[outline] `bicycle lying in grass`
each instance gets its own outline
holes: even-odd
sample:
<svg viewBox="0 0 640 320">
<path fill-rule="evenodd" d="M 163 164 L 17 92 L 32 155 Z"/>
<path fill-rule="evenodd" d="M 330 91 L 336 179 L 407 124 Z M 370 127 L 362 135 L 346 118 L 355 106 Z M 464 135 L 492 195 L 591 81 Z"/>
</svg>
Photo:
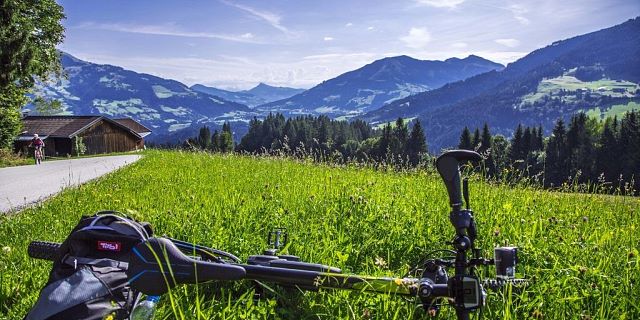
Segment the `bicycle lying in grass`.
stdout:
<svg viewBox="0 0 640 320">
<path fill-rule="evenodd" d="M 53 268 L 65 266 L 71 275 L 83 265 L 123 270 L 119 276 L 117 288 L 129 287 L 135 292 L 140 292 L 150 296 L 160 296 L 179 284 L 196 284 L 214 280 L 236 281 L 249 280 L 299 288 L 303 290 L 344 289 L 366 292 L 371 292 L 416 298 L 429 315 L 436 316 L 441 307 L 449 303 L 454 309 L 458 319 L 469 319 L 471 313 L 483 307 L 486 295 L 485 289 L 498 289 L 506 285 L 518 285 L 527 283 L 522 279 L 515 279 L 515 270 L 517 262 L 517 249 L 513 247 L 494 248 L 494 259 L 481 258 L 481 250 L 476 248 L 477 232 L 474 216 L 469 205 L 468 181 L 460 177 L 460 163 L 467 161 L 480 162 L 481 156 L 473 151 L 455 150 L 444 153 L 436 160 L 436 167 L 446 186 L 451 208 L 449 219 L 456 232 L 451 243 L 453 250 L 433 250 L 405 277 L 375 277 L 344 274 L 340 269 L 326 265 L 304 262 L 292 255 L 281 255 L 277 252 L 287 243 L 286 229 L 277 229 L 270 233 L 268 241 L 272 248 L 259 255 L 250 256 L 246 263 L 230 253 L 166 237 L 152 237 L 150 229 L 143 225 L 136 225 L 122 218 L 117 219 L 111 214 L 93 217 L 85 223 L 79 224 L 62 246 L 54 243 L 32 242 L 29 248 L 29 256 L 57 261 Z M 497 279 L 481 280 L 477 274 L 476 267 L 495 265 Z M 134 228 L 127 239 L 115 238 L 111 232 L 129 225 Z M 109 219 L 115 219 L 118 224 L 100 224 Z M 446 257 L 432 258 L 432 254 L 444 252 Z M 41 294 L 41 299 L 47 293 L 46 287 Z M 55 283 L 50 276 L 49 284 Z"/>
</svg>

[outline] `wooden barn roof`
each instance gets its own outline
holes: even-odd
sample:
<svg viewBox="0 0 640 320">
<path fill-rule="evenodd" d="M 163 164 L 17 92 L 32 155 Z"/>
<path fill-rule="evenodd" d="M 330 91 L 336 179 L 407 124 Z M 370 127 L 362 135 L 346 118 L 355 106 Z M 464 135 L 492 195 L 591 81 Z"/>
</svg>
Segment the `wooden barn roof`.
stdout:
<svg viewBox="0 0 640 320">
<path fill-rule="evenodd" d="M 101 116 L 28 116 L 23 119 L 23 131 L 18 138 L 32 136 L 36 133 L 41 136 L 60 138 L 71 138 L 75 136 L 99 121 L 103 120 L 122 128 L 138 137 L 143 137 L 134 128 L 114 120 Z M 150 132 L 150 130 L 131 119 L 130 120 L 136 123 L 143 128 Z"/>
<path fill-rule="evenodd" d="M 144 137 L 151 133 L 151 130 L 135 120 L 130 118 L 123 118 L 119 119 L 112 119 L 116 122 L 132 130 L 143 137 Z"/>
</svg>

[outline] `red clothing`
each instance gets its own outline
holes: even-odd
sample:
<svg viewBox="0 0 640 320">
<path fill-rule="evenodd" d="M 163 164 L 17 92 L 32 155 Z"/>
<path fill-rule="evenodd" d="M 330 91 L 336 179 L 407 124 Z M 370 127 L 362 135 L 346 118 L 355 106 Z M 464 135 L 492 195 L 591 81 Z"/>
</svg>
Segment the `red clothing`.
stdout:
<svg viewBox="0 0 640 320">
<path fill-rule="evenodd" d="M 44 145 L 44 142 L 39 138 L 33 138 L 31 141 L 32 144 L 37 147 L 40 147 Z"/>
</svg>

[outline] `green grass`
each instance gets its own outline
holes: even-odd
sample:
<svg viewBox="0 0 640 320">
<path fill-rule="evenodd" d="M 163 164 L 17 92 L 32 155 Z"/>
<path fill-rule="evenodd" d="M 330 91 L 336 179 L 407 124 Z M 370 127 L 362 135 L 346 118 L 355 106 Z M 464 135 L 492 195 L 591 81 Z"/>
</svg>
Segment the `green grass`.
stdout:
<svg viewBox="0 0 640 320">
<path fill-rule="evenodd" d="M 631 101 L 626 104 L 621 104 L 613 105 L 603 111 L 598 107 L 591 109 L 587 111 L 587 116 L 599 119 L 605 119 L 609 117 L 614 118 L 612 117 L 617 116 L 620 120 L 624 115 L 625 113 L 636 110 L 640 110 L 640 103 Z"/>
<path fill-rule="evenodd" d="M 6 149 L 0 149 L 0 168 L 25 165 L 31 164 L 35 163 L 32 157 L 31 159 L 25 157 L 19 156 L 15 154 L 11 151 Z"/>
<path fill-rule="evenodd" d="M 245 258 L 266 248 L 265 234 L 274 226 L 285 226 L 291 231 L 289 253 L 301 256 L 304 260 L 332 265 L 353 273 L 377 275 L 402 275 L 430 249 L 445 247 L 454 232 L 448 221 L 447 199 L 443 185 L 435 174 L 423 172 L 396 173 L 349 167 L 332 167 L 288 160 L 171 152 L 149 151 L 143 159 L 119 171 L 75 189 L 68 190 L 39 206 L 0 219 L 0 319 L 21 319 L 35 301 L 51 267 L 50 263 L 27 258 L 26 248 L 30 240 L 62 241 L 81 216 L 105 209 L 119 210 L 151 222 L 157 233 L 220 248 Z M 497 245 L 519 245 L 521 264 L 519 274 L 535 280 L 524 292 L 510 299 L 491 292 L 484 314 L 486 319 L 525 319 L 533 317 L 548 319 L 640 319 L 639 204 L 636 198 L 551 192 L 526 188 L 512 188 L 471 181 L 471 197 L 479 229 L 480 246 L 490 250 Z M 277 289 L 277 296 L 256 302 L 252 300 L 252 286 L 248 283 L 181 286 L 161 300 L 156 319 L 367 319 L 407 319 L 423 312 L 399 297 L 340 291 L 328 291 L 293 294 Z M 380 257 L 388 264 L 385 268 L 375 264 Z M 444 309 L 443 319 L 452 318 L 450 310 Z"/>
<path fill-rule="evenodd" d="M 390 124 L 392 128 L 396 128 L 395 127 L 396 120 L 388 122 L 378 124 L 373 126 L 374 129 L 381 130 L 387 125 Z M 406 118 L 403 118 L 405 124 L 409 123 L 416 119 L 418 117 L 410 117 Z"/>
<path fill-rule="evenodd" d="M 596 81 L 592 81 L 584 82 L 570 75 L 565 75 L 550 79 L 545 79 L 540 82 L 536 91 L 523 97 L 522 101 L 532 103 L 546 96 L 555 96 L 561 89 L 569 91 L 575 91 L 579 89 L 584 89 L 589 90 L 592 94 L 603 95 L 614 97 L 633 97 L 636 90 L 640 87 L 638 84 L 631 82 L 622 80 L 620 81 L 607 79 L 603 79 Z M 625 93 L 613 92 L 614 87 L 616 89 L 625 89 Z"/>
</svg>

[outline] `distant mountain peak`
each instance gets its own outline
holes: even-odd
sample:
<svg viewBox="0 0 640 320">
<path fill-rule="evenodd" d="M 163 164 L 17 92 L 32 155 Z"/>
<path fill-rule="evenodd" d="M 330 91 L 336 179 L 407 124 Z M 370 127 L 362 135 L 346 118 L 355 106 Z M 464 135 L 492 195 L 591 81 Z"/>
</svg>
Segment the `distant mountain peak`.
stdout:
<svg viewBox="0 0 640 320">
<path fill-rule="evenodd" d="M 307 113 L 316 113 L 337 116 L 347 115 L 352 116 L 372 110 L 392 101 L 442 86 L 448 83 L 465 79 L 469 77 L 489 71 L 503 68 L 503 66 L 481 58 L 471 58 L 467 60 L 458 59 L 451 63 L 446 61 L 430 60 L 421 60 L 405 55 L 386 57 L 372 62 L 358 69 L 347 72 L 335 78 L 327 80 L 320 84 L 302 93 L 287 99 L 259 106 L 258 109 L 265 112 L 281 112 L 294 114 Z"/>
<path fill-rule="evenodd" d="M 263 82 L 260 82 L 260 83 L 251 89 L 248 90 L 248 91 L 259 88 L 274 88 L 274 86 L 271 86 Z"/>
</svg>

